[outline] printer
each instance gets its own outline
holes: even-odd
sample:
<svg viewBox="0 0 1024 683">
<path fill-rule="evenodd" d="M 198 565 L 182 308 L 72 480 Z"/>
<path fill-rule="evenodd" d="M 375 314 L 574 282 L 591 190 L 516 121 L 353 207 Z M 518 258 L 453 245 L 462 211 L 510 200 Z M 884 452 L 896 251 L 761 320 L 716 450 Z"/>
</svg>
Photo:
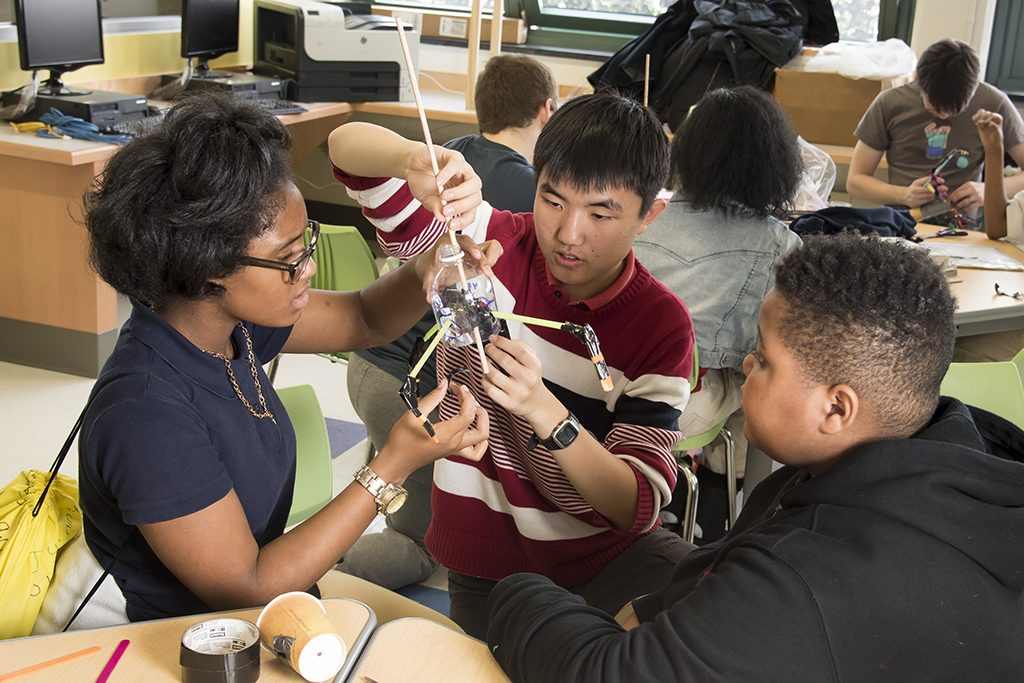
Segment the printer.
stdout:
<svg viewBox="0 0 1024 683">
<path fill-rule="evenodd" d="M 255 72 L 288 79 L 287 99 L 301 102 L 318 102 L 413 101 L 412 85 L 392 19 L 383 20 L 371 15 L 354 15 L 340 4 L 310 0 L 255 0 L 254 67 Z M 414 66 L 418 62 L 419 32 L 406 29 L 406 33 Z"/>
</svg>

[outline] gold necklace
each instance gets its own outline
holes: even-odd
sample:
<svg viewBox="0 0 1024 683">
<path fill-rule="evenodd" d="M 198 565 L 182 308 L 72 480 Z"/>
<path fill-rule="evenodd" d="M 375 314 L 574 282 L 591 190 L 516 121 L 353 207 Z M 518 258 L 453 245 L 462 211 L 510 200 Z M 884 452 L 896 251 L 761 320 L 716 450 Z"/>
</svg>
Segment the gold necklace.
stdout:
<svg viewBox="0 0 1024 683">
<path fill-rule="evenodd" d="M 244 325 L 238 323 L 245 339 L 248 358 L 258 398 L 259 405 L 261 412 L 257 412 L 241 391 L 231 365 L 230 359 L 223 354 L 202 349 L 207 354 L 224 361 L 229 379 L 235 394 L 253 416 L 259 419 L 264 419 L 268 418 L 276 424 L 276 420 L 268 409 L 262 390 L 250 336 Z"/>
</svg>

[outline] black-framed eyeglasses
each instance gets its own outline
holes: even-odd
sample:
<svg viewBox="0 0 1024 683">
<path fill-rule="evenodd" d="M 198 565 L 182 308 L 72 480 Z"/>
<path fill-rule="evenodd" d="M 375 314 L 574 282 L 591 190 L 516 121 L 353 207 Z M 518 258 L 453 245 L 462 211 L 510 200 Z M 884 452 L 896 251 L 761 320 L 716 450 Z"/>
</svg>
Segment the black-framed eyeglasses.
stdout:
<svg viewBox="0 0 1024 683">
<path fill-rule="evenodd" d="M 320 232 L 320 225 L 318 221 L 308 219 L 306 229 L 311 231 L 307 247 L 297 259 L 290 263 L 252 257 L 246 257 L 242 259 L 242 264 L 285 271 L 289 273 L 289 282 L 293 284 L 299 279 L 304 272 L 316 248 Z"/>
</svg>

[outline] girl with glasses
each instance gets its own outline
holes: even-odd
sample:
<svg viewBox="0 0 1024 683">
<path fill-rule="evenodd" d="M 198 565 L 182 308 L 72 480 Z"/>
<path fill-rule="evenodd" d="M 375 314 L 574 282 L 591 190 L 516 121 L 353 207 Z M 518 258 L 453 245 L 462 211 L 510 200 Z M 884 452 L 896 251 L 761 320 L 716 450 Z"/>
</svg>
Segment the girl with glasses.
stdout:
<svg viewBox="0 0 1024 683">
<path fill-rule="evenodd" d="M 464 388 L 442 385 L 422 400 L 428 411 L 447 390 L 461 399 L 460 415 L 438 425 L 435 444 L 411 414 L 400 420 L 368 468 L 321 511 L 285 534 L 295 477 L 295 435 L 286 413 L 262 367 L 280 353 L 333 352 L 360 349 L 391 341 L 409 329 L 428 309 L 424 291 L 436 269 L 434 253 L 418 257 L 359 292 L 311 291 L 319 224 L 310 220 L 289 168 L 290 135 L 276 117 L 230 97 L 205 93 L 179 102 L 160 126 L 115 154 L 85 202 L 93 268 L 108 283 L 131 300 L 132 312 L 93 390 L 80 437 L 80 492 L 87 545 L 125 593 L 127 618 L 134 621 L 263 604 L 287 590 L 316 590 L 316 582 L 338 561 L 378 512 L 401 505 L 403 479 L 412 471 L 450 453 L 478 459 L 486 447 L 487 417 Z M 447 155 L 440 178 L 451 179 L 445 198 L 456 212 L 470 211 L 480 200 L 479 181 L 460 156 Z M 441 200 L 435 188 L 417 198 L 440 218 Z M 467 241 L 463 248 L 486 260 L 475 245 Z"/>
</svg>

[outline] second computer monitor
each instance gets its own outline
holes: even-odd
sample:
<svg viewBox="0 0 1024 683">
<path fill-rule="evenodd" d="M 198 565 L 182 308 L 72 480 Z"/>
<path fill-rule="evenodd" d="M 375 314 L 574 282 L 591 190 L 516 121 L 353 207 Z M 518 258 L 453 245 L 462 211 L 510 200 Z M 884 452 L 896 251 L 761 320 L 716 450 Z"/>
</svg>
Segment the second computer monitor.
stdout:
<svg viewBox="0 0 1024 683">
<path fill-rule="evenodd" d="M 20 65 L 23 70 L 50 69 L 50 78 L 40 93 L 59 96 L 88 94 L 69 90 L 61 83 L 60 74 L 86 65 L 103 63 L 104 59 L 101 22 L 100 0 L 15 0 L 15 15 L 19 45 Z"/>
<path fill-rule="evenodd" d="M 182 10 L 181 55 L 187 58 L 196 57 L 200 61 L 197 70 L 200 75 L 208 70 L 208 60 L 224 54 L 238 51 L 239 33 L 239 0 L 182 0 Z"/>
</svg>

